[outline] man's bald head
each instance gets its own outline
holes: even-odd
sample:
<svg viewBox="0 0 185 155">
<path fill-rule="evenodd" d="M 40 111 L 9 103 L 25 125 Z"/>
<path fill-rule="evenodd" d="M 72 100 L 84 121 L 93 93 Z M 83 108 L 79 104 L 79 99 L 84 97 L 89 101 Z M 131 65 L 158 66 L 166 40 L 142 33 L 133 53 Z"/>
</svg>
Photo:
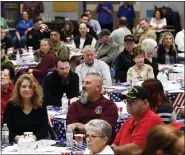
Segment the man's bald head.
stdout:
<svg viewBox="0 0 185 155">
<path fill-rule="evenodd" d="M 119 25 L 122 26 L 127 26 L 127 18 L 125 17 L 121 17 L 119 20 Z"/>
</svg>

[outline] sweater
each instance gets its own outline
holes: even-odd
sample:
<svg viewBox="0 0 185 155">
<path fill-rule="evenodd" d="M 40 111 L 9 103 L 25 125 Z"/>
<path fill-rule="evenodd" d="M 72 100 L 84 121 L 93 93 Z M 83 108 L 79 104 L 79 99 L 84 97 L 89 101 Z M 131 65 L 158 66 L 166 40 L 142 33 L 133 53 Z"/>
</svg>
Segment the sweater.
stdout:
<svg viewBox="0 0 185 155">
<path fill-rule="evenodd" d="M 66 85 L 62 83 L 62 80 L 58 73 L 58 71 L 54 70 L 56 71 L 54 71 L 45 77 L 44 81 L 44 85 L 43 89 L 44 93 L 44 105 L 48 105 L 61 106 L 61 99 L 64 93 L 66 93 L 67 96 L 69 100 L 70 99 L 74 97 L 78 97 L 79 95 L 79 78 L 77 74 L 72 72 L 69 73 L 68 84 L 66 84 Z"/>
<path fill-rule="evenodd" d="M 50 69 L 55 67 L 56 63 L 56 57 L 54 53 L 50 52 L 49 52 L 45 55 L 43 56 L 45 57 L 43 57 L 41 62 L 36 69 L 33 70 L 33 74 L 36 79 L 37 79 L 40 84 L 42 84 L 42 81 L 44 77 L 48 71 Z"/>
<path fill-rule="evenodd" d="M 12 101 L 11 101 L 7 103 L 4 113 L 3 122 L 4 123 L 6 123 L 8 127 L 9 131 L 9 138 L 10 142 L 13 142 L 16 135 L 23 135 L 24 132 L 33 132 L 33 136 L 34 134 L 37 138 L 37 140 L 43 139 L 47 137 L 48 135 L 48 119 L 47 112 L 46 108 L 32 109 L 32 110 L 29 114 L 25 114 L 21 108 Z"/>
</svg>

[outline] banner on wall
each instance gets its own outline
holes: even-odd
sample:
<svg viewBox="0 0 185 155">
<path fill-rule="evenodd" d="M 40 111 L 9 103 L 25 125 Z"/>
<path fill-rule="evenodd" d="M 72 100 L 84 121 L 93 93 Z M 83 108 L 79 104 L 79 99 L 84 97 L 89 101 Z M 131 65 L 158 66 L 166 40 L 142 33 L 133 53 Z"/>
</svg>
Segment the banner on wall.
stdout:
<svg viewBox="0 0 185 155">
<path fill-rule="evenodd" d="M 53 2 L 53 11 L 56 12 L 77 12 L 78 8 L 78 2 Z"/>
</svg>

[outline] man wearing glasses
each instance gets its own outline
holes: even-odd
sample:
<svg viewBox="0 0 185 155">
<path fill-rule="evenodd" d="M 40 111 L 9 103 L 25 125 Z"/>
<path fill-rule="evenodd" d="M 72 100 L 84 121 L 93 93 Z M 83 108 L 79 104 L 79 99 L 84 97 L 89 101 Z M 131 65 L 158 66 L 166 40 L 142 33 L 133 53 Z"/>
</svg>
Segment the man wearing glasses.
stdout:
<svg viewBox="0 0 185 155">
<path fill-rule="evenodd" d="M 126 95 L 127 107 L 127 111 L 133 116 L 127 120 L 122 126 L 119 131 L 111 147 L 112 147 L 113 150 L 115 154 L 127 154 L 132 155 L 141 153 L 145 147 L 146 138 L 149 132 L 154 126 L 158 125 L 163 124 L 163 123 L 160 117 L 149 109 L 148 95 L 146 91 L 143 87 L 137 86 L 135 86 L 131 88 L 130 89 Z"/>
</svg>

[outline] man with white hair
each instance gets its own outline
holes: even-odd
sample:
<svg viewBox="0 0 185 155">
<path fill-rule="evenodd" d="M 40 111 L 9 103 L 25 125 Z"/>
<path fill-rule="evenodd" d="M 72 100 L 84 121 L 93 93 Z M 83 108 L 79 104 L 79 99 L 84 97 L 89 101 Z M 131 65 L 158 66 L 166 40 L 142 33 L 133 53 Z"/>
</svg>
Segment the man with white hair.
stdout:
<svg viewBox="0 0 185 155">
<path fill-rule="evenodd" d="M 141 43 L 141 48 L 145 53 L 145 58 L 144 63 L 150 65 L 153 69 L 154 75 L 156 79 L 159 71 L 158 67 L 159 69 L 158 63 L 156 57 L 153 56 L 156 56 L 157 48 L 157 43 L 154 39 L 148 38 L 146 39 L 144 39 Z"/>
<path fill-rule="evenodd" d="M 93 72 L 98 73 L 102 76 L 103 80 L 103 86 L 111 86 L 112 84 L 111 76 L 110 73 L 110 69 L 108 65 L 104 62 L 100 60 L 95 59 L 95 50 L 92 46 L 88 45 L 83 48 L 83 52 L 84 62 L 78 66 L 76 68 L 76 73 L 77 73 L 79 77 L 80 87 L 81 88 L 83 78 L 85 77 L 87 73 Z"/>
</svg>

